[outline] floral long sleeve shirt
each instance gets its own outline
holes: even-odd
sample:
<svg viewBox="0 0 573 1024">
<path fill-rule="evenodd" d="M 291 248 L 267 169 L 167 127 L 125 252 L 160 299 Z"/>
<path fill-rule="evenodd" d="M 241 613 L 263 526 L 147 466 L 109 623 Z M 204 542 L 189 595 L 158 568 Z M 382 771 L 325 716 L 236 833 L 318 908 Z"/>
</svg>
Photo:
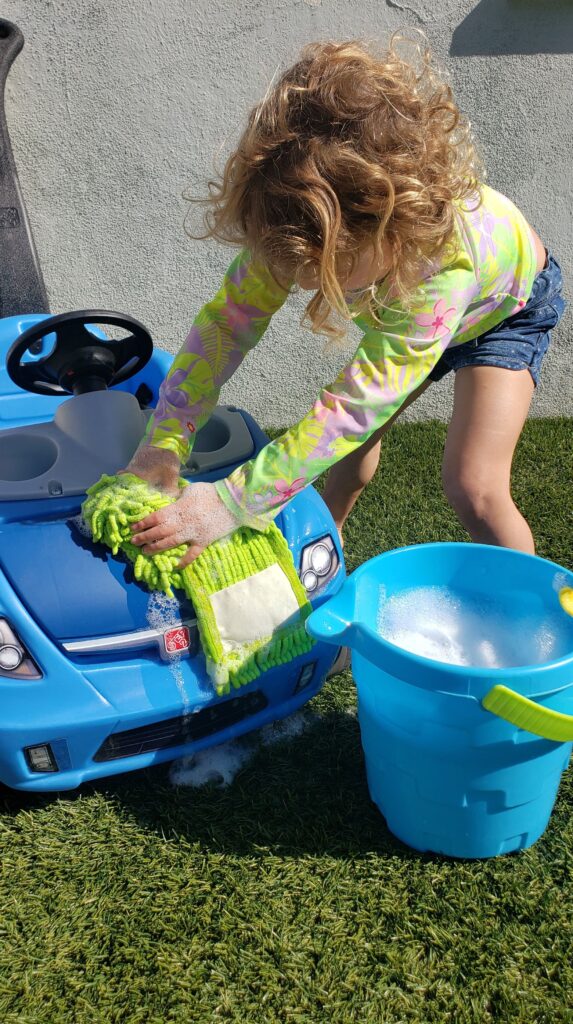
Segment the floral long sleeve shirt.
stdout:
<svg viewBox="0 0 573 1024">
<path fill-rule="evenodd" d="M 364 333 L 354 357 L 332 384 L 322 389 L 309 412 L 299 422 L 216 485 L 220 498 L 241 521 L 264 525 L 297 493 L 335 463 L 360 446 L 396 412 L 408 397 L 428 376 L 447 347 L 474 339 L 524 306 L 531 292 L 536 266 L 534 244 L 525 218 L 507 198 L 483 185 L 481 205 L 457 212 L 456 254 L 420 281 L 421 298 L 408 313 L 384 291 L 377 319 L 359 315 L 355 321 Z M 277 284 L 268 270 L 243 250 L 232 263 L 216 296 L 201 309 L 160 390 L 159 402 L 148 426 L 145 444 L 174 451 L 184 464 L 192 450 L 195 433 L 208 419 L 217 402 L 220 388 L 260 339 L 275 312 L 281 307 L 289 294 Z"/>
</svg>

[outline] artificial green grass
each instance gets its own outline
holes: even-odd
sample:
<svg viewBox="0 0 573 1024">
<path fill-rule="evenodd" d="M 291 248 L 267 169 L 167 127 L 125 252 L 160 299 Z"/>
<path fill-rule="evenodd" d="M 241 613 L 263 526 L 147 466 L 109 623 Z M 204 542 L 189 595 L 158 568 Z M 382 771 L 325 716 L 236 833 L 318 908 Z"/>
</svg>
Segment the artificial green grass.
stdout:
<svg viewBox="0 0 573 1024">
<path fill-rule="evenodd" d="M 350 674 L 332 679 L 308 707 L 312 725 L 299 737 L 261 750 L 227 789 L 173 789 L 165 767 L 126 775 L 53 800 L 5 793 L 0 826 L 0 1018 L 3 1024 L 213 1024 L 279 1024 L 573 1024 L 573 792 L 571 772 L 565 774 L 549 829 L 533 849 L 485 862 L 458 862 L 413 852 L 394 839 L 368 797 Z M 385 441 L 380 470 L 357 507 L 347 531 L 346 552 L 350 568 L 386 547 L 431 540 L 467 539 L 440 494 L 439 467 L 445 428 L 440 424 L 396 426 Z M 540 553 L 571 568 L 573 559 L 571 500 L 573 423 L 566 420 L 529 421 L 515 459 L 514 494 L 533 527 Z"/>
</svg>

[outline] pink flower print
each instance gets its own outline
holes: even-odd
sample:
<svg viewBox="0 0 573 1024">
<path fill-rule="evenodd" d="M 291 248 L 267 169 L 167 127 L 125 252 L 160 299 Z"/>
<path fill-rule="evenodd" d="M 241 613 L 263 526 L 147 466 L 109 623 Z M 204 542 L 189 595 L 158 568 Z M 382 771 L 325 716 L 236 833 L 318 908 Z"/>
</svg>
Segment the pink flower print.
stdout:
<svg viewBox="0 0 573 1024">
<path fill-rule="evenodd" d="M 287 501 L 294 497 L 305 485 L 305 481 L 303 477 L 296 478 L 289 486 L 287 481 L 278 479 L 274 484 L 277 497 L 273 498 L 271 503 L 274 505 Z"/>
<path fill-rule="evenodd" d="M 253 324 L 262 318 L 268 317 L 268 315 L 258 308 L 248 304 L 244 303 L 240 305 L 229 301 L 222 309 L 222 313 L 232 333 L 239 338 L 252 333 Z"/>
<path fill-rule="evenodd" d="M 440 329 L 445 327 L 448 332 L 450 330 L 445 322 L 448 315 L 455 312 L 455 307 L 446 308 L 446 301 L 440 298 L 434 305 L 432 313 L 423 313 L 416 316 L 415 320 L 417 324 L 424 327 L 433 328 L 433 331 L 426 332 L 426 337 L 435 338 Z"/>
</svg>

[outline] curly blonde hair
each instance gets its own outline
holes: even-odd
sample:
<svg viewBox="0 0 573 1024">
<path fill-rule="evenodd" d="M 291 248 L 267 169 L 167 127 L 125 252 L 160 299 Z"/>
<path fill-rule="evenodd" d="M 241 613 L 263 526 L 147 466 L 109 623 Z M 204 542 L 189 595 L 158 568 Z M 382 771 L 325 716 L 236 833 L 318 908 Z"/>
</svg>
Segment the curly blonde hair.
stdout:
<svg viewBox="0 0 573 1024">
<path fill-rule="evenodd" d="M 375 317 L 380 304 L 374 282 L 350 313 L 341 282 L 354 268 L 367 245 L 382 265 L 383 245 L 393 296 L 408 306 L 422 275 L 421 269 L 453 242 L 455 205 L 478 197 L 483 173 L 467 122 L 453 100 L 451 89 L 436 73 L 426 45 L 394 35 L 386 52 L 378 53 L 361 41 L 312 43 L 304 48 L 298 61 L 285 71 L 253 110 L 235 151 L 231 154 L 218 181 L 210 181 L 204 235 L 246 247 L 282 281 L 295 286 L 305 269 L 316 273 L 318 289 L 304 310 L 312 331 L 337 337 L 343 332 L 331 320 L 333 312 L 347 321 L 365 309 Z M 414 60 L 401 57 L 399 47 L 404 41 L 414 49 Z"/>
</svg>

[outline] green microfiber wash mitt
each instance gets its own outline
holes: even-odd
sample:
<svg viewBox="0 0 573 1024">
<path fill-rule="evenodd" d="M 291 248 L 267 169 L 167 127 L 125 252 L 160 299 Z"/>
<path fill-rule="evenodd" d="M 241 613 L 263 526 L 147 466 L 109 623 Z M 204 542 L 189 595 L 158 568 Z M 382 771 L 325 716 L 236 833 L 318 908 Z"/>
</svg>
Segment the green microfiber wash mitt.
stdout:
<svg viewBox="0 0 573 1024">
<path fill-rule="evenodd" d="M 312 609 L 299 579 L 288 544 L 274 523 L 262 532 L 243 526 L 228 537 L 209 545 L 191 564 L 180 570 L 178 564 L 187 549 L 187 544 L 157 554 L 146 555 L 131 542 L 131 524 L 174 501 L 132 474 L 121 474 L 115 477 L 104 476 L 87 491 L 88 497 L 82 507 L 82 515 L 95 541 L 102 541 L 116 554 L 121 550 L 134 565 L 134 576 L 151 590 L 159 590 L 172 597 L 174 589 L 182 589 L 193 603 L 208 672 L 219 695 L 251 682 L 268 668 L 286 663 L 293 658 L 310 650 L 314 642 L 305 630 L 305 621 Z M 181 478 L 180 486 L 189 486 Z"/>
</svg>

